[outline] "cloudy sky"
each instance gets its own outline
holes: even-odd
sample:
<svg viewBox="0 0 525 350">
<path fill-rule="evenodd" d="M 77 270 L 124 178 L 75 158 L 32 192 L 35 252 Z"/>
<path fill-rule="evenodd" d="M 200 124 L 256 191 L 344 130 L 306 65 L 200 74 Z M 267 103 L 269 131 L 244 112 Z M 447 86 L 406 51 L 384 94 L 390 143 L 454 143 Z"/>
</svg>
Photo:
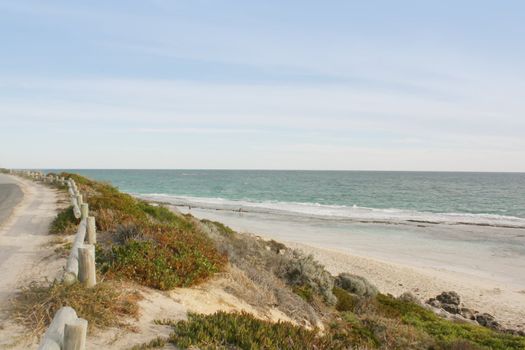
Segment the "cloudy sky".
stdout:
<svg viewBox="0 0 525 350">
<path fill-rule="evenodd" d="M 0 167 L 73 168 L 213 168 L 525 171 L 525 1 L 389 1 L 308 1 L 198 1 L 0 1 Z"/>
</svg>

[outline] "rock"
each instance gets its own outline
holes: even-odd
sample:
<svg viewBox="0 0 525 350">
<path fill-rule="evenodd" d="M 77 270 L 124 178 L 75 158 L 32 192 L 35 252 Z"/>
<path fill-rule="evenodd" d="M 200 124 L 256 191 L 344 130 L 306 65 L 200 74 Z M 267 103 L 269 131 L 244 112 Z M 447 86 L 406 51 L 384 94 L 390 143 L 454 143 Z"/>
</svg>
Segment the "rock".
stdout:
<svg viewBox="0 0 525 350">
<path fill-rule="evenodd" d="M 452 314 L 460 314 L 460 309 L 457 305 L 453 304 L 443 304 L 442 302 L 441 307 L 441 308 L 448 312 Z"/>
<path fill-rule="evenodd" d="M 449 304 L 459 306 L 460 302 L 460 297 L 457 293 L 453 291 L 448 291 L 450 292 L 443 292 L 435 298 L 443 304 Z"/>
<path fill-rule="evenodd" d="M 411 293 L 409 292 L 403 292 L 398 298 L 398 299 L 406 302 L 410 302 L 419 305 L 420 303 L 419 299 Z"/>
<path fill-rule="evenodd" d="M 426 303 L 436 308 L 441 308 L 441 304 L 438 300 L 434 298 L 430 298 Z"/>
<path fill-rule="evenodd" d="M 493 316 L 487 313 L 481 313 L 483 314 L 478 314 L 475 316 L 475 320 L 482 326 L 489 328 L 495 329 L 499 329 L 500 325 Z"/>
<path fill-rule="evenodd" d="M 448 292 L 444 292 L 434 298 L 430 298 L 426 303 L 434 307 L 443 309 L 448 312 L 452 314 L 460 314 L 461 309 L 459 308 L 460 302 L 460 296 L 455 292 L 452 291 Z"/>
<path fill-rule="evenodd" d="M 460 307 L 460 297 L 456 292 L 450 291 L 452 292 L 443 292 L 435 298 L 429 298 L 426 302 L 430 307 L 434 308 L 434 312 L 444 317 L 449 318 L 457 319 L 461 318 L 465 321 L 473 322 L 485 327 L 500 331 L 505 331 L 492 315 L 485 313 L 480 313 L 472 309 L 464 307 Z"/>
<path fill-rule="evenodd" d="M 376 287 L 369 282 L 363 277 L 355 275 L 348 273 L 341 273 L 336 277 L 335 282 L 336 286 L 356 295 L 364 297 L 373 297 L 377 295 L 378 291 Z"/>
<path fill-rule="evenodd" d="M 465 318 L 471 320 L 476 320 L 476 314 L 478 314 L 478 312 L 472 309 L 468 308 L 461 308 L 460 310 L 460 314 Z"/>
</svg>

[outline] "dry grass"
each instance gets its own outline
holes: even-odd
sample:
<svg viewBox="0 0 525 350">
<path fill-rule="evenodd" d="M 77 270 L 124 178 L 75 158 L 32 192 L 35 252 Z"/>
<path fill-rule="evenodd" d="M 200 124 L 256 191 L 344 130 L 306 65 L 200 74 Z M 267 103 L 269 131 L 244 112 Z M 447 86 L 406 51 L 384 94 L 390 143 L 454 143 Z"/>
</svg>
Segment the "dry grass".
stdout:
<svg viewBox="0 0 525 350">
<path fill-rule="evenodd" d="M 12 302 L 11 317 L 31 331 L 30 336 L 36 336 L 42 333 L 50 323 L 57 310 L 64 306 L 70 306 L 76 310 L 78 317 L 87 319 L 90 329 L 127 325 L 123 320 L 127 317 L 138 318 L 139 313 L 138 301 L 143 297 L 136 291 L 131 292 L 125 289 L 122 285 L 109 282 L 102 282 L 89 290 L 79 283 L 68 286 L 62 283 L 54 282 L 45 282 L 41 283 L 33 282 L 16 295 Z"/>
<path fill-rule="evenodd" d="M 204 232 L 213 240 L 219 251 L 228 255 L 229 262 L 232 266 L 232 277 L 235 281 L 228 287 L 227 291 L 244 300 L 262 312 L 270 306 L 277 308 L 299 324 L 314 327 L 318 326 L 322 317 L 323 310 L 318 309 L 293 291 L 281 276 L 282 267 L 287 265 L 291 256 L 291 250 L 286 250 L 285 246 L 274 241 L 267 241 L 251 235 L 237 233 L 224 226 L 211 221 L 204 220 L 199 224 Z"/>
</svg>

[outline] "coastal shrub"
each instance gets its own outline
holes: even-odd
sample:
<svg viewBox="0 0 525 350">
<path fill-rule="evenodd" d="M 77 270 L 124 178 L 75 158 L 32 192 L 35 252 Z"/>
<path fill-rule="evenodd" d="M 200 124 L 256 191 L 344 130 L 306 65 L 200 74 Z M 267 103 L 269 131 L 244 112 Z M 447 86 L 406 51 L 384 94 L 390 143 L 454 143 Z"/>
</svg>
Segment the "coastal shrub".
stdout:
<svg viewBox="0 0 525 350">
<path fill-rule="evenodd" d="M 354 294 L 354 295 L 339 287 L 334 287 L 333 293 L 337 299 L 336 310 L 341 311 L 355 311 L 357 306 L 360 301 L 358 296 Z"/>
<path fill-rule="evenodd" d="M 364 277 L 348 273 L 340 273 L 335 279 L 335 285 L 340 288 L 345 290 L 353 294 L 364 297 L 374 297 L 378 292 L 377 288 L 369 282 Z"/>
<path fill-rule="evenodd" d="M 307 288 L 321 295 L 327 304 L 334 305 L 337 301 L 332 292 L 334 285 L 334 278 L 326 271 L 324 267 L 315 260 L 312 255 L 306 255 L 299 251 L 293 250 L 289 259 L 284 260 L 279 272 L 279 275 L 284 278 L 286 282 L 296 290 L 304 291 Z"/>
<path fill-rule="evenodd" d="M 185 287 L 201 282 L 214 273 L 219 271 L 226 262 L 226 257 L 217 253 L 212 244 L 202 234 L 180 231 L 176 228 L 158 224 L 140 228 L 144 231 L 138 234 L 133 227 L 131 234 L 135 238 L 123 240 L 121 244 L 114 245 L 108 253 L 102 253 L 102 266 L 105 266 L 104 272 L 108 273 L 111 277 L 123 277 L 134 280 L 144 285 L 162 290 L 166 290 L 178 287 Z M 126 235 L 131 235 L 127 230 Z M 136 240 L 140 237 L 145 239 Z"/>
<path fill-rule="evenodd" d="M 166 290 L 176 287 L 189 286 L 203 281 L 223 269 L 227 261 L 226 256 L 218 252 L 213 243 L 194 223 L 192 218 L 174 213 L 162 205 L 153 205 L 121 192 L 111 185 L 94 181 L 75 174 L 62 173 L 62 176 L 73 178 L 89 204 L 90 212 L 96 218 L 97 228 L 102 231 L 100 235 L 109 239 L 102 239 L 97 247 L 97 267 L 109 278 L 126 278 L 150 287 Z"/>
<path fill-rule="evenodd" d="M 283 266 L 288 265 L 289 261 L 294 258 L 292 251 L 282 244 L 274 241 L 268 241 L 254 235 L 232 231 L 225 232 L 215 222 L 203 219 L 200 223 L 203 232 L 213 240 L 218 250 L 227 254 L 231 267 L 229 271 L 233 281 L 227 288 L 228 292 L 246 301 L 251 305 L 257 308 L 275 307 L 300 324 L 308 324 L 314 327 L 321 322 L 320 313 L 325 311 L 330 312 L 330 306 L 325 305 L 322 300 L 324 299 L 317 290 L 306 284 L 290 285 L 283 273 Z"/>
<path fill-rule="evenodd" d="M 130 223 L 126 223 L 117 227 L 115 236 L 114 241 L 119 244 L 124 244 L 131 240 L 140 240 L 144 237 L 140 229 L 136 224 Z"/>
<path fill-rule="evenodd" d="M 90 328 L 105 328 L 117 326 L 125 326 L 124 320 L 127 316 L 137 318 L 139 314 L 139 308 L 137 302 L 142 298 L 138 292 L 131 292 L 114 283 L 106 281 L 98 283 L 94 288 L 85 288 L 80 282 L 69 285 L 57 282 L 46 282 L 33 282 L 15 295 L 10 312 L 11 317 L 29 329 L 33 335 L 41 334 L 50 323 L 56 312 L 63 306 L 69 306 L 75 309 L 78 316 L 87 320 Z"/>
<path fill-rule="evenodd" d="M 399 319 L 405 324 L 412 326 L 416 329 L 423 331 L 429 335 L 444 348 L 449 348 L 454 344 L 460 344 L 457 342 L 469 342 L 474 345 L 489 349 L 525 349 L 525 338 L 497 332 L 487 328 L 468 323 L 464 323 L 454 322 L 441 318 L 430 310 L 411 302 L 397 299 L 388 295 L 378 294 L 375 300 L 376 311 L 385 317 Z"/>
<path fill-rule="evenodd" d="M 110 276 L 115 277 L 123 277 L 134 280 L 144 285 L 163 290 L 168 290 L 177 287 L 185 287 L 200 282 L 211 274 L 219 270 L 214 263 L 208 260 L 199 252 L 179 254 L 177 251 L 164 246 L 160 246 L 152 241 L 129 241 L 122 245 L 117 245 L 112 248 L 109 266 Z"/>
<path fill-rule="evenodd" d="M 309 303 L 312 303 L 314 300 L 314 292 L 312 288 L 310 286 L 306 285 L 300 285 L 292 287 L 292 290 L 303 299 Z"/>
<path fill-rule="evenodd" d="M 207 225 L 211 225 L 215 226 L 219 233 L 221 233 L 223 235 L 230 236 L 234 234 L 235 232 L 234 230 L 220 222 L 208 220 L 206 219 L 202 219 L 201 222 Z"/>
<path fill-rule="evenodd" d="M 211 315 L 205 315 L 190 313 L 187 321 L 172 322 L 164 321 L 160 323 L 172 325 L 173 331 L 168 341 L 181 349 L 198 348 L 203 350 L 210 349 L 222 349 L 226 350 L 241 349 L 263 349 L 267 350 L 288 349 L 292 350 L 317 349 L 345 349 L 344 342 L 325 335 L 320 335 L 317 330 L 311 330 L 285 322 L 274 323 L 258 319 L 247 313 L 234 313 L 218 312 Z"/>
<path fill-rule="evenodd" d="M 55 234 L 70 234 L 75 233 L 76 229 L 76 225 L 78 224 L 79 220 L 75 218 L 72 205 L 58 213 L 51 223 L 49 229 L 50 233 Z"/>
</svg>

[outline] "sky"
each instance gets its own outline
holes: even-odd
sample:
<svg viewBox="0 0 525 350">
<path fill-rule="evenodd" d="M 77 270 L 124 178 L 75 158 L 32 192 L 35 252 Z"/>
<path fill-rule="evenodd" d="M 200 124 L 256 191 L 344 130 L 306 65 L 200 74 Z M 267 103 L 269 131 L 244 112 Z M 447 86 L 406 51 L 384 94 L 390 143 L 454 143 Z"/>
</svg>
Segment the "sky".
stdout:
<svg viewBox="0 0 525 350">
<path fill-rule="evenodd" d="M 525 171 L 525 1 L 469 1 L 407 1 L 293 0 L 283 1 L 159 0 L 153 1 L 0 1 L 0 168 L 114 168 L 283 169 L 476 171 Z"/>
</svg>

